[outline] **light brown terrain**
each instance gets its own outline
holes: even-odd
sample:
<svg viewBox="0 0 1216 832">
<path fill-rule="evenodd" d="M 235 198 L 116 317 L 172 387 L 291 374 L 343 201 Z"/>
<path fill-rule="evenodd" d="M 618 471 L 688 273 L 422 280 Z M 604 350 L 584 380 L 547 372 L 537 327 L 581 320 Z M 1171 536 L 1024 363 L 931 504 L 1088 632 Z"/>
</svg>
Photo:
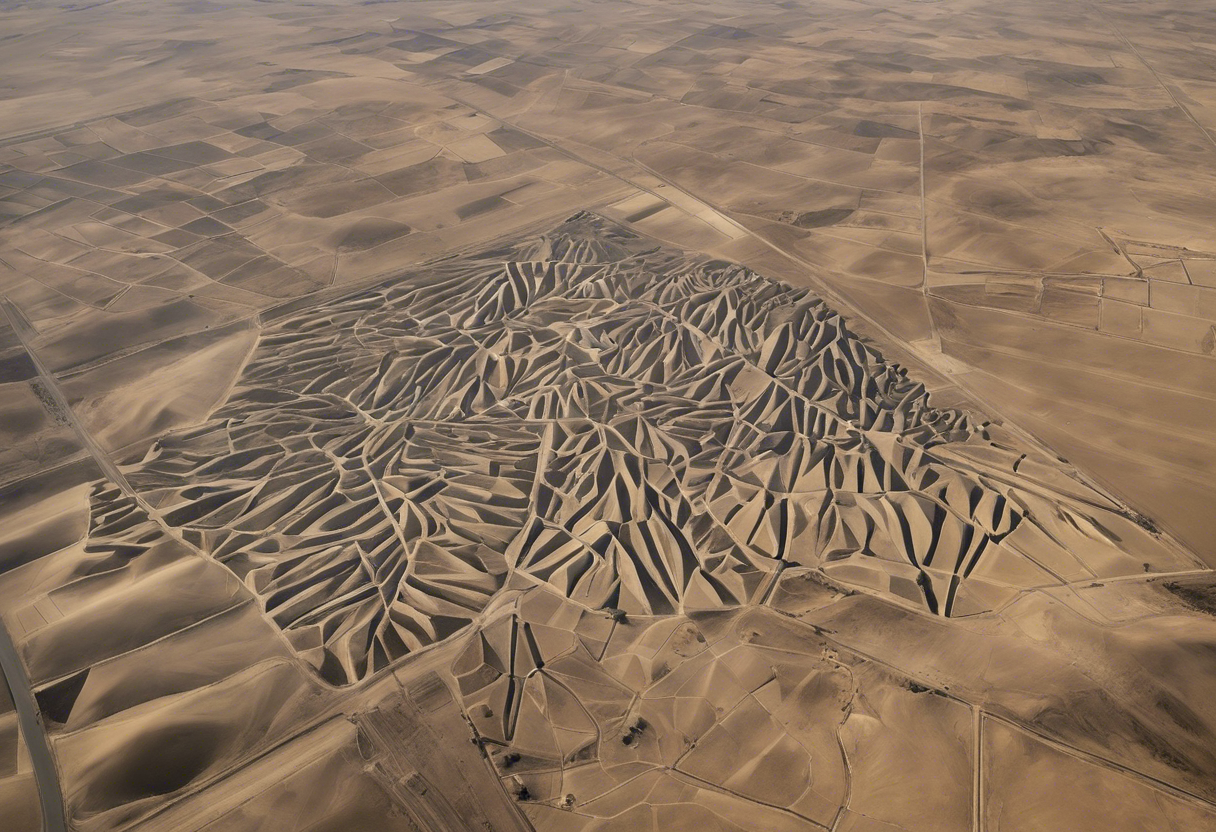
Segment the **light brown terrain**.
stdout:
<svg viewBox="0 0 1216 832">
<path fill-rule="evenodd" d="M 836 832 L 1216 831 L 1216 421 L 1216 9 L 1188 0 L 793 2 L 313 2 L 107 0 L 0 7 L 0 679 L 0 829 L 158 832 L 830 830 Z"/>
</svg>

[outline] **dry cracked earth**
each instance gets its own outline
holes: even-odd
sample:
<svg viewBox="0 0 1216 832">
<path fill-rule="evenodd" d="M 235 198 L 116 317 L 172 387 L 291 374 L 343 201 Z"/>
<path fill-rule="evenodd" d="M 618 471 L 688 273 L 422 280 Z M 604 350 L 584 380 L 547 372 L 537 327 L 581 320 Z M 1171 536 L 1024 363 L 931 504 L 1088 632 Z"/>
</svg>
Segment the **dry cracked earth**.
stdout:
<svg viewBox="0 0 1216 832">
<path fill-rule="evenodd" d="M 0 679 L 0 828 L 14 832 L 751 832 L 1202 832 L 1216 829 L 1216 430 L 1209 415 L 1216 400 L 1216 11 L 1188 0 L 670 2 L 314 2 L 8 2 L 0 14 Z"/>
</svg>

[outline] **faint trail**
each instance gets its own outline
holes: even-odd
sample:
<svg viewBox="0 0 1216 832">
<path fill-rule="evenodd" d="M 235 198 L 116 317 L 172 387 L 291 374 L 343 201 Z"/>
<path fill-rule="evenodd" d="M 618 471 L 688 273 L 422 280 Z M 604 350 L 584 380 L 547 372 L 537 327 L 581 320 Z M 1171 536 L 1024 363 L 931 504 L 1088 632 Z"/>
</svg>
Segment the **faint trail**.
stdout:
<svg viewBox="0 0 1216 832">
<path fill-rule="evenodd" d="M 46 832 L 67 832 L 61 787 L 39 714 L 15 648 L 7 632 L 0 626 L 0 662 L 8 679 L 27 740 L 38 784 L 43 814 L 43 827 Z M 208 556 L 183 538 L 177 530 L 164 521 L 130 484 L 108 455 L 79 421 L 59 386 L 56 377 L 42 361 L 31 345 L 29 326 L 19 309 L 8 297 L 0 298 L 0 307 L 38 373 L 40 382 L 58 415 L 71 426 L 106 478 L 119 487 L 154 522 L 171 538 L 199 557 L 210 560 Z M 28 729 L 23 707 L 27 707 L 32 711 Z M 284 635 L 282 640 L 290 646 Z M 23 699 L 29 702 L 23 706 Z"/>
<path fill-rule="evenodd" d="M 1208 799 L 1132 768 L 1096 755 L 1055 739 L 1037 731 L 1017 721 L 988 712 L 984 712 L 981 718 L 992 720 L 1024 734 L 1082 762 L 1101 767 L 1129 778 L 1158 791 L 1164 792 L 1175 798 L 1208 811 L 1216 810 L 1216 803 Z"/>
<path fill-rule="evenodd" d="M 1063 583 L 1063 586 L 1074 588 L 1078 587 L 1085 588 L 1097 585 L 1101 586 L 1114 583 L 1143 582 L 1149 582 L 1177 577 L 1190 577 L 1211 574 L 1213 569 L 1204 567 L 1195 569 L 1126 575 L 1104 578 L 1099 577 Z"/>
<path fill-rule="evenodd" d="M 753 796 L 747 796 L 706 780 L 682 770 L 672 768 L 670 772 L 675 779 L 682 779 L 690 781 L 698 787 L 711 791 L 752 802 L 823 830 L 829 830 L 826 826 L 789 809 L 759 799 Z"/>
<path fill-rule="evenodd" d="M 1027 724 L 1011 718 L 997 715 L 983 710 L 980 719 L 990 719 L 1017 730 L 1081 761 L 1104 768 L 1138 781 L 1152 788 L 1210 811 L 1216 809 L 1216 802 L 1151 775 L 1078 748 L 1048 735 Z M 815 635 L 841 650 L 871 662 L 892 672 L 896 675 L 936 689 L 937 682 L 926 677 L 922 677 L 909 670 L 892 664 L 872 654 L 842 642 L 834 634 L 815 626 Z M 940 694 L 950 700 L 974 708 L 976 704 L 944 689 Z"/>
<path fill-rule="evenodd" d="M 850 809 L 852 795 L 853 779 L 852 770 L 845 745 L 838 728 L 836 732 L 836 741 L 844 764 L 845 786 L 845 797 L 835 814 L 829 832 L 836 832 L 842 820 Z"/>
<path fill-rule="evenodd" d="M 47 832 L 66 832 L 65 812 L 58 774 L 36 701 L 15 647 L 6 629 L 0 624 L 0 665 L 12 696 L 22 735 L 28 749 L 39 795 L 43 830 Z"/>
<path fill-rule="evenodd" d="M 1198 121 L 1187 107 L 1179 100 L 1175 94 L 1166 84 L 1160 75 L 1144 57 L 1137 48 L 1123 33 L 1109 16 L 1096 4 L 1091 4 L 1091 6 L 1117 36 L 1133 53 L 1136 57 L 1153 75 L 1157 83 L 1166 93 L 1177 107 L 1200 131 L 1211 145 L 1216 149 L 1216 138 Z"/>
<path fill-rule="evenodd" d="M 199 556 L 211 561 L 208 555 L 183 537 L 179 530 L 167 523 L 156 509 L 152 506 L 137 492 L 110 458 L 108 454 L 79 421 L 59 386 L 56 377 L 43 363 L 29 342 L 29 335 L 24 317 L 17 306 L 4 296 L 0 303 L 14 331 L 39 374 L 42 384 L 59 414 L 74 430 L 101 470 L 103 476 L 115 484 L 154 522 L 171 538 Z"/>
<path fill-rule="evenodd" d="M 54 375 L 43 363 L 29 342 L 29 334 L 20 310 L 6 296 L 0 303 L 14 331 L 38 372 L 43 385 L 60 414 L 75 431 L 106 477 L 116 484 L 156 521 L 163 526 L 164 524 L 135 491 L 107 454 L 78 420 L 62 392 Z"/>
<path fill-rule="evenodd" d="M 974 832 L 982 832 L 984 822 L 983 809 L 983 721 L 984 713 L 980 705 L 973 705 L 973 738 L 974 760 L 973 803 L 973 826 Z"/>
<path fill-rule="evenodd" d="M 44 832 L 66 832 L 67 828 L 61 787 L 58 772 L 41 717 L 30 683 L 14 643 L 6 628 L 0 623 L 0 666 L 11 693 L 21 731 L 28 749 L 38 791 Z M 0 303 L 6 318 L 48 386 L 48 392 L 55 398 L 56 404 L 63 406 L 66 414 L 70 414 L 57 388 L 47 382 L 43 368 L 26 343 L 26 324 L 16 307 L 6 297 Z"/>
<path fill-rule="evenodd" d="M 925 140 L 924 136 L 922 104 L 918 102 L 917 109 L 918 118 L 919 152 L 920 200 L 922 251 L 922 263 L 923 267 L 922 280 L 922 293 L 928 296 L 929 253 L 927 220 L 925 166 Z"/>
</svg>

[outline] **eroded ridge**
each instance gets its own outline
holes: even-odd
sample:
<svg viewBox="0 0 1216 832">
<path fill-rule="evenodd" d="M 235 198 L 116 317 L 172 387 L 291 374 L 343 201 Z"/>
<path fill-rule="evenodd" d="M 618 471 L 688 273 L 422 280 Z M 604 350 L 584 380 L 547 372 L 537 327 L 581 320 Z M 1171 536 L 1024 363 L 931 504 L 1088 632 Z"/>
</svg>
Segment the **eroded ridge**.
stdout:
<svg viewBox="0 0 1216 832">
<path fill-rule="evenodd" d="M 509 580 L 547 584 L 583 607 L 649 615 L 762 602 L 783 567 L 819 569 L 835 580 L 946 616 L 992 609 L 1026 586 L 1190 564 L 1054 461 L 1019 449 L 1006 433 L 963 412 L 932 407 L 925 388 L 849 331 L 840 316 L 807 290 L 790 288 L 731 264 L 686 256 L 585 212 L 539 238 L 443 264 L 274 319 L 227 402 L 196 428 L 165 436 L 124 474 L 165 521 L 244 580 L 295 647 L 331 682 L 348 684 L 473 622 Z"/>
</svg>

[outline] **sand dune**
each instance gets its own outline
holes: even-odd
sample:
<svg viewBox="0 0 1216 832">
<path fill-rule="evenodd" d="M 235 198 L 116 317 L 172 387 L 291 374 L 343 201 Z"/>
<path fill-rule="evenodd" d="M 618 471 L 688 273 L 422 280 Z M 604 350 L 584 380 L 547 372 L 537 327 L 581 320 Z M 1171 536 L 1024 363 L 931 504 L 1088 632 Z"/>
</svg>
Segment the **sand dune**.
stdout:
<svg viewBox="0 0 1216 832">
<path fill-rule="evenodd" d="M 568 832 L 773 829 L 854 832 L 1216 829 L 1216 595 L 1213 517 L 1216 265 L 1210 9 L 1181 3 L 788 2 L 531 3 L 507 0 L 298 4 L 199 0 L 7 3 L 0 20 L 0 829 L 94 832 Z"/>
<path fill-rule="evenodd" d="M 513 575 L 539 580 L 593 609 L 650 615 L 762 602 L 783 568 L 820 568 L 833 579 L 947 616 L 997 609 L 1024 588 L 1196 566 L 1194 558 L 1157 540 L 1138 518 L 1072 478 L 1068 469 L 961 411 L 934 409 L 924 388 L 849 332 L 842 319 L 806 290 L 790 290 L 729 264 L 683 257 L 593 215 L 581 215 L 536 240 L 469 259 L 460 259 L 275 320 L 264 331 L 230 398 L 201 425 L 164 437 L 124 475 L 167 522 L 243 580 L 301 653 L 332 683 L 350 683 L 468 625 Z"/>
<path fill-rule="evenodd" d="M 1210 799 L 1216 714 L 1204 703 L 1202 647 L 1214 641 L 1200 561 L 1060 461 L 972 411 L 936 407 L 925 386 L 859 336 L 822 300 L 729 263 L 678 251 L 586 211 L 546 232 L 473 255 L 453 257 L 372 287 L 267 312 L 252 352 L 207 420 L 160 435 L 142 455 L 87 486 L 87 529 L 79 540 L 11 571 L 0 581 L 59 764 L 69 818 L 82 830 L 176 823 L 223 830 L 279 822 L 257 807 L 282 788 L 258 773 L 261 756 L 298 748 L 291 778 L 309 780 L 345 715 L 361 739 L 334 759 L 345 784 L 319 812 L 336 824 L 366 822 L 390 803 L 418 829 L 456 829 L 454 818 L 559 829 L 675 828 L 691 822 L 726 829 L 862 828 L 870 820 L 947 830 L 967 828 L 987 790 L 1009 791 L 1003 762 L 980 767 L 985 754 L 1023 765 L 1001 733 L 1016 729 L 1037 755 L 1066 747 L 1178 798 L 1183 815 Z M 460 774 L 434 747 L 472 729 Z M 336 760 L 368 760 L 376 775 L 355 775 Z M 1183 630 L 1191 645 L 1165 648 Z"/>
</svg>

